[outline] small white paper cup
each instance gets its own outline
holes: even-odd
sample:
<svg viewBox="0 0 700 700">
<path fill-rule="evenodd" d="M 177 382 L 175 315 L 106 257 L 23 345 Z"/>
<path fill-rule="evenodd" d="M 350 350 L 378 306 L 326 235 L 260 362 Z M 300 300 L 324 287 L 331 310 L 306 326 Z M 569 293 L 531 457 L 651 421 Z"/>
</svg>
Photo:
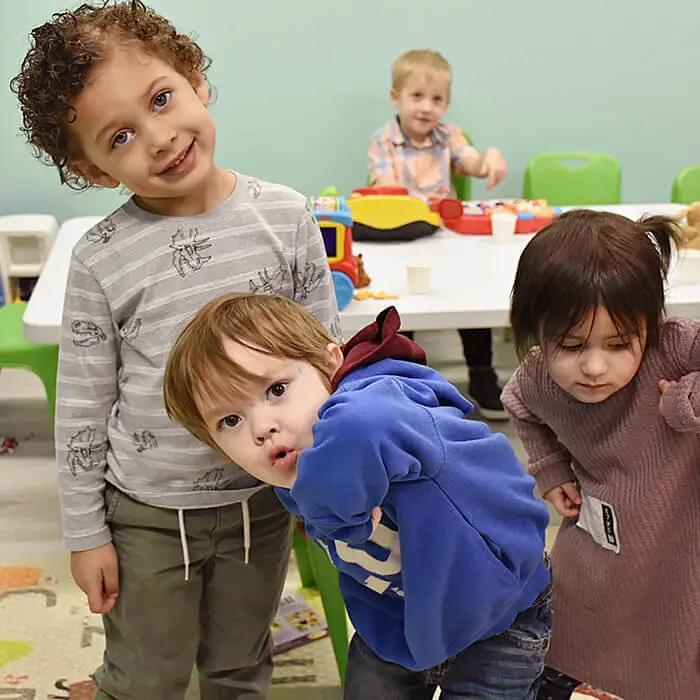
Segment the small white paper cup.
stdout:
<svg viewBox="0 0 700 700">
<path fill-rule="evenodd" d="M 408 283 L 408 289 L 410 294 L 428 294 L 430 291 L 431 265 L 426 262 L 414 262 L 406 265 L 406 271 Z"/>
<path fill-rule="evenodd" d="M 502 243 L 506 243 L 514 240 L 517 220 L 517 214 L 507 211 L 494 211 L 491 215 L 491 219 L 492 237 L 495 242 Z"/>
</svg>

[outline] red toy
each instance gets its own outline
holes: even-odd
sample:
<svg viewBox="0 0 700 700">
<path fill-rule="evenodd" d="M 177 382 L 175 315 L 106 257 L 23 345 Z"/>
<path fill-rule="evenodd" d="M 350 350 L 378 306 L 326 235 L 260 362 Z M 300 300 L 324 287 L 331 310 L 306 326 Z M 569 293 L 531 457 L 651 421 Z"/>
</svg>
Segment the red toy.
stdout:
<svg viewBox="0 0 700 700">
<path fill-rule="evenodd" d="M 561 209 L 557 207 L 550 207 L 545 200 L 527 200 L 519 199 L 484 202 L 463 202 L 454 198 L 445 198 L 431 205 L 434 211 L 438 212 L 445 227 L 457 233 L 469 235 L 491 235 L 491 215 L 494 211 L 507 210 L 517 214 L 516 233 L 525 234 L 535 233 L 551 223 L 555 217 L 561 213 Z"/>
<path fill-rule="evenodd" d="M 8 437 L 2 437 L 0 440 L 0 454 L 12 453 L 17 446 L 17 442 L 14 438 Z"/>
</svg>

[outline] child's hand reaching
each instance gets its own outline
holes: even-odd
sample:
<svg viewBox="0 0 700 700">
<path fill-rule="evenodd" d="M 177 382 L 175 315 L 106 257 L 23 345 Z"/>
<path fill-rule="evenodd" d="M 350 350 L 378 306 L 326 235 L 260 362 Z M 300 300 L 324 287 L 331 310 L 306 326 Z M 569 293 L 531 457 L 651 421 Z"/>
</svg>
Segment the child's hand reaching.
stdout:
<svg viewBox="0 0 700 700">
<path fill-rule="evenodd" d="M 578 487 L 574 482 L 568 482 L 550 490 L 544 494 L 544 499 L 551 503 L 560 515 L 567 518 L 578 517 L 582 501 Z"/>
<path fill-rule="evenodd" d="M 495 148 L 490 148 L 485 151 L 482 157 L 483 159 L 478 177 L 487 178 L 487 189 L 490 190 L 500 184 L 505 178 L 507 174 L 507 165 L 500 151 Z"/>
</svg>

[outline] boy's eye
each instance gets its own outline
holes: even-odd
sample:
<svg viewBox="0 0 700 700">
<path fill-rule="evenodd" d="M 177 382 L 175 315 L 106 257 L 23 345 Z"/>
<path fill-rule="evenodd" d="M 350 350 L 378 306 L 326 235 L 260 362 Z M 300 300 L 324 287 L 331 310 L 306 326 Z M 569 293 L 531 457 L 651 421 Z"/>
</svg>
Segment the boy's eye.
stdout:
<svg viewBox="0 0 700 700">
<path fill-rule="evenodd" d="M 232 414 L 224 417 L 219 423 L 219 429 L 229 428 L 233 428 L 237 426 L 240 421 L 240 417 Z"/>
<path fill-rule="evenodd" d="M 286 383 L 275 383 L 269 387 L 268 391 L 268 395 L 272 398 L 280 398 L 285 393 L 286 389 Z"/>
<path fill-rule="evenodd" d="M 132 134 L 130 131 L 124 130 L 117 133 L 114 137 L 112 141 L 112 148 L 116 148 L 124 145 L 129 142 L 130 138 Z"/>
<path fill-rule="evenodd" d="M 166 90 L 161 92 L 160 92 L 154 97 L 153 102 L 154 107 L 161 109 L 165 107 L 169 102 L 172 91 Z"/>
<path fill-rule="evenodd" d="M 562 350 L 567 351 L 578 351 L 582 348 L 582 344 L 580 343 L 570 343 L 568 344 L 563 344 L 560 346 Z"/>
</svg>

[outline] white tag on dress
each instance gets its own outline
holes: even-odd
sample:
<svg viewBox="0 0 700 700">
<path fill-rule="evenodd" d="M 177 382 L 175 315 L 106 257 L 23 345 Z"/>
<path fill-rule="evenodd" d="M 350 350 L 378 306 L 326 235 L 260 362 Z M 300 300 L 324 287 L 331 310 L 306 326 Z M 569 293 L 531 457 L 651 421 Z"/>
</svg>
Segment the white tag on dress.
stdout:
<svg viewBox="0 0 700 700">
<path fill-rule="evenodd" d="M 585 531 L 603 548 L 619 554 L 620 550 L 620 543 L 617 524 L 617 519 L 613 507 L 609 504 L 586 494 L 581 493 L 582 501 L 577 526 Z"/>
</svg>

